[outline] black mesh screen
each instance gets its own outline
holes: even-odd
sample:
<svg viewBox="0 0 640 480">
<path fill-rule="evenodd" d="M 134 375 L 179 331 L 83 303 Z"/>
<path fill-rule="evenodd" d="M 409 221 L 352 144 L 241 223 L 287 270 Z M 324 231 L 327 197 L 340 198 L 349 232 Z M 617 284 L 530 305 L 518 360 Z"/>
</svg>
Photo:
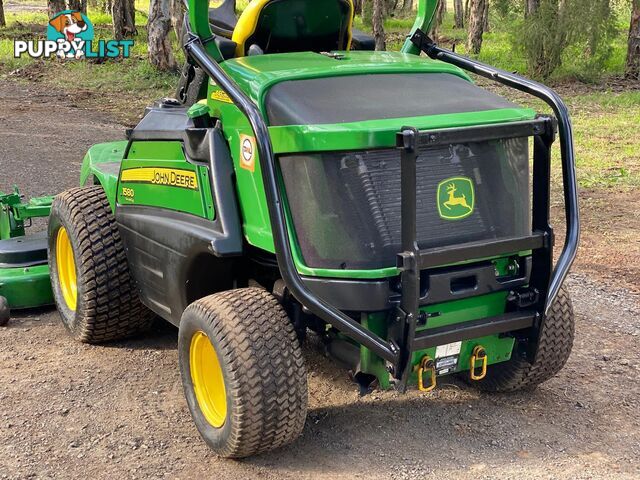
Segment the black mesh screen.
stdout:
<svg viewBox="0 0 640 480">
<path fill-rule="evenodd" d="M 371 269 L 395 266 L 396 254 L 400 252 L 401 203 L 399 150 L 383 150 L 283 156 L 279 159 L 297 239 L 306 265 L 318 268 L 353 269 Z M 478 143 L 456 144 L 427 150 L 417 159 L 418 209 L 418 237 L 421 249 L 474 241 L 526 235 L 531 233 L 529 184 L 528 139 L 513 139 Z M 474 210 L 464 218 L 454 220 L 442 218 L 438 204 L 446 217 L 461 206 L 448 209 L 438 198 L 440 183 L 446 197 L 451 178 L 466 179 L 473 184 Z M 459 199 L 465 194 L 459 179 L 456 190 L 451 195 Z M 471 199 L 467 197 L 467 205 L 471 206 Z"/>
</svg>

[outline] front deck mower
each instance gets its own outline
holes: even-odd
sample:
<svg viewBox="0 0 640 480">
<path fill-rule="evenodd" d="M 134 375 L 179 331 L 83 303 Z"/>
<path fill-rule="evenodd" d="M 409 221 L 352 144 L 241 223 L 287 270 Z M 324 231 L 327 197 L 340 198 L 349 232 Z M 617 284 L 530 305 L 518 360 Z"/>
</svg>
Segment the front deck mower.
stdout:
<svg viewBox="0 0 640 480">
<path fill-rule="evenodd" d="M 457 375 L 479 389 L 496 392 L 530 389 L 556 374 L 565 364 L 573 344 L 574 320 L 570 299 L 562 285 L 578 248 L 579 228 L 572 133 L 568 112 L 560 98 L 547 87 L 442 49 L 426 36 L 437 1 L 419 0 L 417 20 L 401 52 L 354 51 L 352 0 L 253 0 L 236 21 L 229 1 L 225 23 L 232 33 L 223 36 L 220 12 L 210 14 L 206 0 L 190 0 L 184 47 L 189 59 L 179 89 L 180 99 L 166 99 L 153 104 L 125 140 L 91 147 L 83 162 L 81 186 L 56 196 L 50 215 L 48 247 L 54 297 L 65 326 L 80 341 L 97 344 L 148 330 L 155 314 L 179 327 L 179 364 L 187 402 L 197 428 L 208 445 L 222 457 L 246 457 L 290 443 L 301 433 L 307 413 L 307 379 L 300 341 L 310 329 L 322 339 L 328 353 L 350 368 L 361 387 L 432 390 L 442 375 Z M 560 145 L 567 230 L 561 254 L 553 264 L 554 232 L 550 224 L 551 147 L 558 137 Z M 545 100 L 555 115 L 540 115 L 473 84 L 468 71 Z"/>
<path fill-rule="evenodd" d="M 53 197 L 47 196 L 24 201 L 18 189 L 14 188 L 14 192 L 7 194 L 0 192 L 0 326 L 6 325 L 10 318 L 10 309 L 21 309 L 53 304 L 47 261 L 47 232 L 26 235 L 25 227 L 29 226 L 33 218 L 48 216 Z"/>
</svg>

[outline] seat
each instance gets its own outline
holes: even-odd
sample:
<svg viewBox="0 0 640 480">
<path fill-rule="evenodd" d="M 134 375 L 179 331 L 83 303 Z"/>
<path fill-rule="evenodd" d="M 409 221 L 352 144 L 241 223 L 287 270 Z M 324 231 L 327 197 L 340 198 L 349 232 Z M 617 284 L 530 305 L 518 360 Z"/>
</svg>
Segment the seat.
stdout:
<svg viewBox="0 0 640 480">
<path fill-rule="evenodd" d="M 236 0 L 225 0 L 220 6 L 209 9 L 209 19 L 212 31 L 216 35 L 231 40 L 233 33 L 238 21 L 236 13 Z M 352 27 L 352 33 L 351 50 L 375 50 L 375 40 L 373 36 Z M 226 53 L 224 58 L 229 58 Z"/>
<path fill-rule="evenodd" d="M 252 0 L 240 17 L 234 29 L 232 39 L 237 45 L 236 56 L 241 57 L 248 54 L 249 49 L 253 46 L 265 53 L 279 53 L 301 51 L 315 51 L 348 50 L 351 44 L 353 16 L 354 12 L 352 0 Z"/>
<path fill-rule="evenodd" d="M 213 33 L 228 39 L 231 39 L 238 20 L 236 13 L 236 0 L 224 0 L 222 4 L 209 10 L 209 21 Z"/>
</svg>

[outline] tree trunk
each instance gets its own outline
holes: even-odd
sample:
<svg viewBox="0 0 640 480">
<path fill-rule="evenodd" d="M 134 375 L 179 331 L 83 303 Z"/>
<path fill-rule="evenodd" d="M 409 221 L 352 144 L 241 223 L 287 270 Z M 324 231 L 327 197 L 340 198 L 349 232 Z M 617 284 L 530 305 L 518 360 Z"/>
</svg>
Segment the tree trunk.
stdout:
<svg viewBox="0 0 640 480">
<path fill-rule="evenodd" d="M 464 13 L 465 23 L 467 23 L 468 25 L 470 14 L 470 0 L 465 0 L 465 8 Z"/>
<path fill-rule="evenodd" d="M 73 10 L 80 11 L 84 14 L 86 14 L 87 10 L 87 0 L 68 0 L 67 5 L 68 10 Z"/>
<path fill-rule="evenodd" d="M 629 77 L 640 80 L 640 0 L 634 0 L 632 6 L 631 21 L 629 34 L 627 59 L 626 68 L 626 72 Z"/>
<path fill-rule="evenodd" d="M 6 22 L 4 13 L 3 0 L 0 0 L 0 27 L 4 27 L 6 26 Z"/>
<path fill-rule="evenodd" d="M 372 18 L 373 32 L 375 40 L 375 46 L 376 50 L 386 50 L 386 42 L 384 28 L 384 0 L 370 0 L 373 4 Z"/>
<path fill-rule="evenodd" d="M 182 40 L 182 32 L 184 17 L 184 5 L 182 0 L 170 0 L 170 11 L 171 23 L 179 43 L 181 44 Z"/>
<path fill-rule="evenodd" d="M 112 0 L 112 14 L 114 38 L 118 40 L 132 37 L 138 33 L 135 26 L 135 6 L 133 0 Z"/>
<path fill-rule="evenodd" d="M 455 28 L 461 29 L 464 28 L 464 13 L 463 0 L 454 0 L 454 12 L 455 24 Z"/>
<path fill-rule="evenodd" d="M 471 0 L 468 37 L 467 42 L 467 52 L 476 55 L 480 53 L 482 44 L 484 24 L 485 0 Z"/>
<path fill-rule="evenodd" d="M 47 5 L 47 10 L 48 16 L 50 19 L 56 14 L 66 9 L 65 1 L 63 0 L 48 0 Z"/>
<path fill-rule="evenodd" d="M 528 17 L 536 12 L 539 6 L 540 0 L 525 0 L 525 18 Z"/>
<path fill-rule="evenodd" d="M 446 0 L 438 0 L 438 3 L 435 16 L 431 25 L 430 28 L 429 34 L 431 38 L 436 39 L 444 18 Z"/>
<path fill-rule="evenodd" d="M 410 14 L 412 12 L 413 8 L 413 0 L 404 0 L 402 7 L 402 13 L 406 15 Z"/>
<path fill-rule="evenodd" d="M 484 2 L 483 23 L 483 33 L 488 32 L 489 30 L 489 6 L 490 2 L 489 0 L 485 0 Z"/>
<path fill-rule="evenodd" d="M 166 71 L 173 70 L 177 68 L 168 35 L 171 28 L 171 18 L 169 4 L 170 0 L 151 0 L 149 10 L 149 14 L 147 26 L 148 34 L 148 39 L 149 59 L 151 64 L 158 69 Z"/>
</svg>

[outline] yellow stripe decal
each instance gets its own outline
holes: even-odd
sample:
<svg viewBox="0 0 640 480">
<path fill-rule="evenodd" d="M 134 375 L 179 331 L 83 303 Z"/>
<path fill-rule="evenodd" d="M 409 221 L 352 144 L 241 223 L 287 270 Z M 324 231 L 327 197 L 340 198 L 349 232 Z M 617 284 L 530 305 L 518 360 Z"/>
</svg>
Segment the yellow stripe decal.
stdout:
<svg viewBox="0 0 640 480">
<path fill-rule="evenodd" d="M 144 167 L 142 168 L 133 168 L 121 171 L 121 182 L 140 183 L 147 183 L 157 185 L 169 186 L 183 188 L 194 190 L 198 190 L 198 183 L 196 173 L 188 170 L 164 168 Z"/>
</svg>

